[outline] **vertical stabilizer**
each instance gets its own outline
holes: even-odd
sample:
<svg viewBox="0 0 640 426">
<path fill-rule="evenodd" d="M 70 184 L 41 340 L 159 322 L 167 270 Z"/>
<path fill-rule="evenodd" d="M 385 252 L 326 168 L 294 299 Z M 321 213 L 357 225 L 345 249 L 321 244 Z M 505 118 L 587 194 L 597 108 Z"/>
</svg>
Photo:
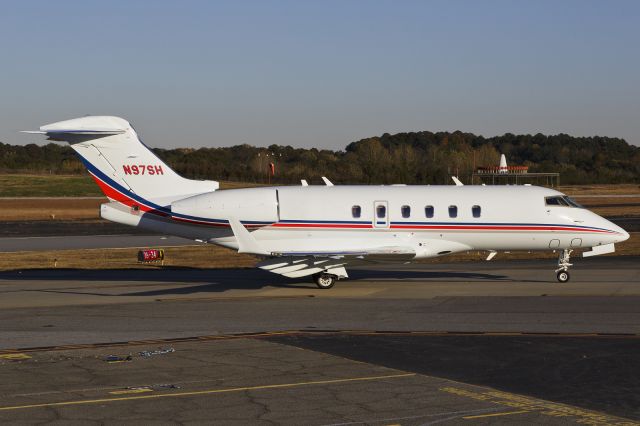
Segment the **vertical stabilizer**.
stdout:
<svg viewBox="0 0 640 426">
<path fill-rule="evenodd" d="M 47 135 L 49 139 L 69 142 L 107 197 L 114 201 L 119 201 L 129 205 L 140 204 L 149 208 L 164 206 L 175 200 L 202 193 L 214 191 L 219 187 L 218 182 L 189 180 L 178 175 L 142 143 L 130 123 L 120 117 L 102 116 L 88 116 L 45 125 L 41 127 L 39 133 Z"/>
</svg>

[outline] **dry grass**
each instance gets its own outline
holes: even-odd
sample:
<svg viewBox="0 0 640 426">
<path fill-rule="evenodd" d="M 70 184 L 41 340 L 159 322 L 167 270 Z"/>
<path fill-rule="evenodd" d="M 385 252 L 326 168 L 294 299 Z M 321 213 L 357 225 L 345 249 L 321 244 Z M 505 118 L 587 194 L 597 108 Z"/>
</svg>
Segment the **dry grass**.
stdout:
<svg viewBox="0 0 640 426">
<path fill-rule="evenodd" d="M 19 197 L 3 198 L 0 197 L 0 221 L 39 220 L 56 220 L 99 219 L 99 205 L 109 201 L 104 197 L 53 197 L 23 198 Z M 258 186 L 258 184 L 233 182 L 222 181 L 221 184 L 221 189 L 234 189 Z M 57 177 L 56 183 L 63 177 Z"/>
<path fill-rule="evenodd" d="M 256 258 L 246 255 L 241 255 L 231 250 L 211 245 L 200 245 L 198 246 L 172 247 L 165 249 L 165 260 L 163 264 L 158 262 L 147 264 L 137 262 L 137 249 L 130 248 L 124 249 L 102 249 L 4 253 L 0 257 L 0 270 L 42 269 L 57 268 L 90 269 L 143 269 L 167 267 L 198 268 L 239 268 L 254 267 L 257 262 Z M 487 255 L 485 251 L 473 251 L 422 261 L 420 263 L 451 263 L 467 261 L 484 261 Z M 501 260 L 532 259 L 554 259 L 558 255 L 550 251 L 524 252 L 499 253 L 495 259 Z M 640 233 L 632 233 L 630 239 L 625 242 L 616 245 L 616 255 L 640 255 Z M 573 255 L 576 257 L 581 255 L 577 250 Z"/>
<path fill-rule="evenodd" d="M 238 254 L 231 250 L 216 246 L 208 245 L 200 245 L 196 246 L 172 247 L 165 249 L 165 259 L 163 263 L 157 262 L 142 264 L 137 261 L 138 249 L 133 248 L 119 249 L 92 249 L 4 253 L 0 257 L 0 270 L 55 268 L 94 269 L 135 269 L 167 267 L 202 268 L 238 268 L 255 266 L 256 259 L 250 256 Z"/>
<path fill-rule="evenodd" d="M 635 204 L 640 204 L 640 196 L 610 197 L 600 197 L 586 196 L 579 198 L 579 203 L 587 207 L 601 207 L 605 206 L 610 207 L 614 207 L 622 205 Z"/>
<path fill-rule="evenodd" d="M 52 219 L 65 220 L 88 219 L 99 219 L 99 208 L 100 204 L 109 201 L 105 198 L 98 197 L 96 198 L 46 198 L 42 199 L 24 198 L 0 198 L 0 220 L 5 221 L 28 220 L 47 220 Z"/>
<path fill-rule="evenodd" d="M 18 174 L 0 174 L 0 197 L 48 197 L 99 196 L 102 194 L 99 188 L 89 175 L 40 175 Z"/>
<path fill-rule="evenodd" d="M 636 197 L 620 197 L 616 198 L 612 197 L 591 197 L 587 196 L 577 198 L 577 201 L 584 206 L 597 214 L 604 216 L 628 216 L 640 214 L 640 196 Z"/>
<path fill-rule="evenodd" d="M 570 185 L 560 186 L 555 189 L 568 195 L 579 197 L 590 195 L 595 195 L 610 194 L 615 195 L 640 194 L 640 185 L 636 184 L 595 184 L 593 185 Z"/>
<path fill-rule="evenodd" d="M 607 217 L 608 216 L 636 216 L 640 214 L 640 205 L 636 206 L 617 206 L 610 206 L 592 207 L 586 206 L 588 209 L 601 216 Z"/>
<path fill-rule="evenodd" d="M 256 187 L 267 186 L 266 184 L 259 183 L 243 182 L 225 181 L 221 181 L 219 182 L 220 186 L 220 189 L 236 189 Z"/>
</svg>

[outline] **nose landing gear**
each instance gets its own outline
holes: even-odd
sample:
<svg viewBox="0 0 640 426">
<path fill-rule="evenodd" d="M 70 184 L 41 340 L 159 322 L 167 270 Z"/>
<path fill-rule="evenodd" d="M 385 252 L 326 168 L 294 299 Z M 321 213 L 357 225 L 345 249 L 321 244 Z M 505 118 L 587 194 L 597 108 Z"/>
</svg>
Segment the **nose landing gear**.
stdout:
<svg viewBox="0 0 640 426">
<path fill-rule="evenodd" d="M 569 249 L 565 249 L 560 252 L 558 259 L 558 269 L 555 270 L 557 276 L 557 280 L 561 283 L 565 283 L 569 281 L 570 277 L 568 270 L 571 265 L 570 260 L 570 254 L 574 251 Z"/>
</svg>

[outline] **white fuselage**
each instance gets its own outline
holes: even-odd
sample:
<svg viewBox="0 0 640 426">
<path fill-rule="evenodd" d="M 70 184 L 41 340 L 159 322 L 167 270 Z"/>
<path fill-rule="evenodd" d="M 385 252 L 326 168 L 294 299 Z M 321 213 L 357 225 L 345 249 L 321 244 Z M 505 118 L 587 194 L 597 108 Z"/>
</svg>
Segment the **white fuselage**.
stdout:
<svg viewBox="0 0 640 426">
<path fill-rule="evenodd" d="M 197 230 L 199 239 L 237 249 L 236 240 L 222 218 L 236 217 L 249 229 L 256 229 L 252 234 L 272 252 L 364 249 L 385 246 L 409 246 L 416 249 L 416 258 L 432 257 L 467 250 L 539 250 L 590 247 L 612 243 L 628 238 L 628 234 L 613 223 L 583 208 L 545 204 L 545 197 L 562 196 L 559 192 L 541 187 L 523 186 L 289 186 L 216 191 L 174 202 L 171 207 L 173 220 Z"/>
</svg>

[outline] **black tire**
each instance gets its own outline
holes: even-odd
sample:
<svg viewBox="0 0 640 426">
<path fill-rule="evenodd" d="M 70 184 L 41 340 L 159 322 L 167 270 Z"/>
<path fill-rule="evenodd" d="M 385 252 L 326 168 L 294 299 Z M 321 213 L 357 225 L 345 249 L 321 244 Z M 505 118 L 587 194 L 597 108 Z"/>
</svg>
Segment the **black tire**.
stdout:
<svg viewBox="0 0 640 426">
<path fill-rule="evenodd" d="M 568 271 L 564 271 L 562 270 L 557 272 L 557 280 L 561 283 L 565 283 L 569 281 L 570 279 L 570 275 Z"/>
<path fill-rule="evenodd" d="M 336 276 L 331 274 L 324 273 L 320 273 L 313 276 L 314 281 L 319 289 L 329 289 L 333 287 L 336 281 Z"/>
</svg>

